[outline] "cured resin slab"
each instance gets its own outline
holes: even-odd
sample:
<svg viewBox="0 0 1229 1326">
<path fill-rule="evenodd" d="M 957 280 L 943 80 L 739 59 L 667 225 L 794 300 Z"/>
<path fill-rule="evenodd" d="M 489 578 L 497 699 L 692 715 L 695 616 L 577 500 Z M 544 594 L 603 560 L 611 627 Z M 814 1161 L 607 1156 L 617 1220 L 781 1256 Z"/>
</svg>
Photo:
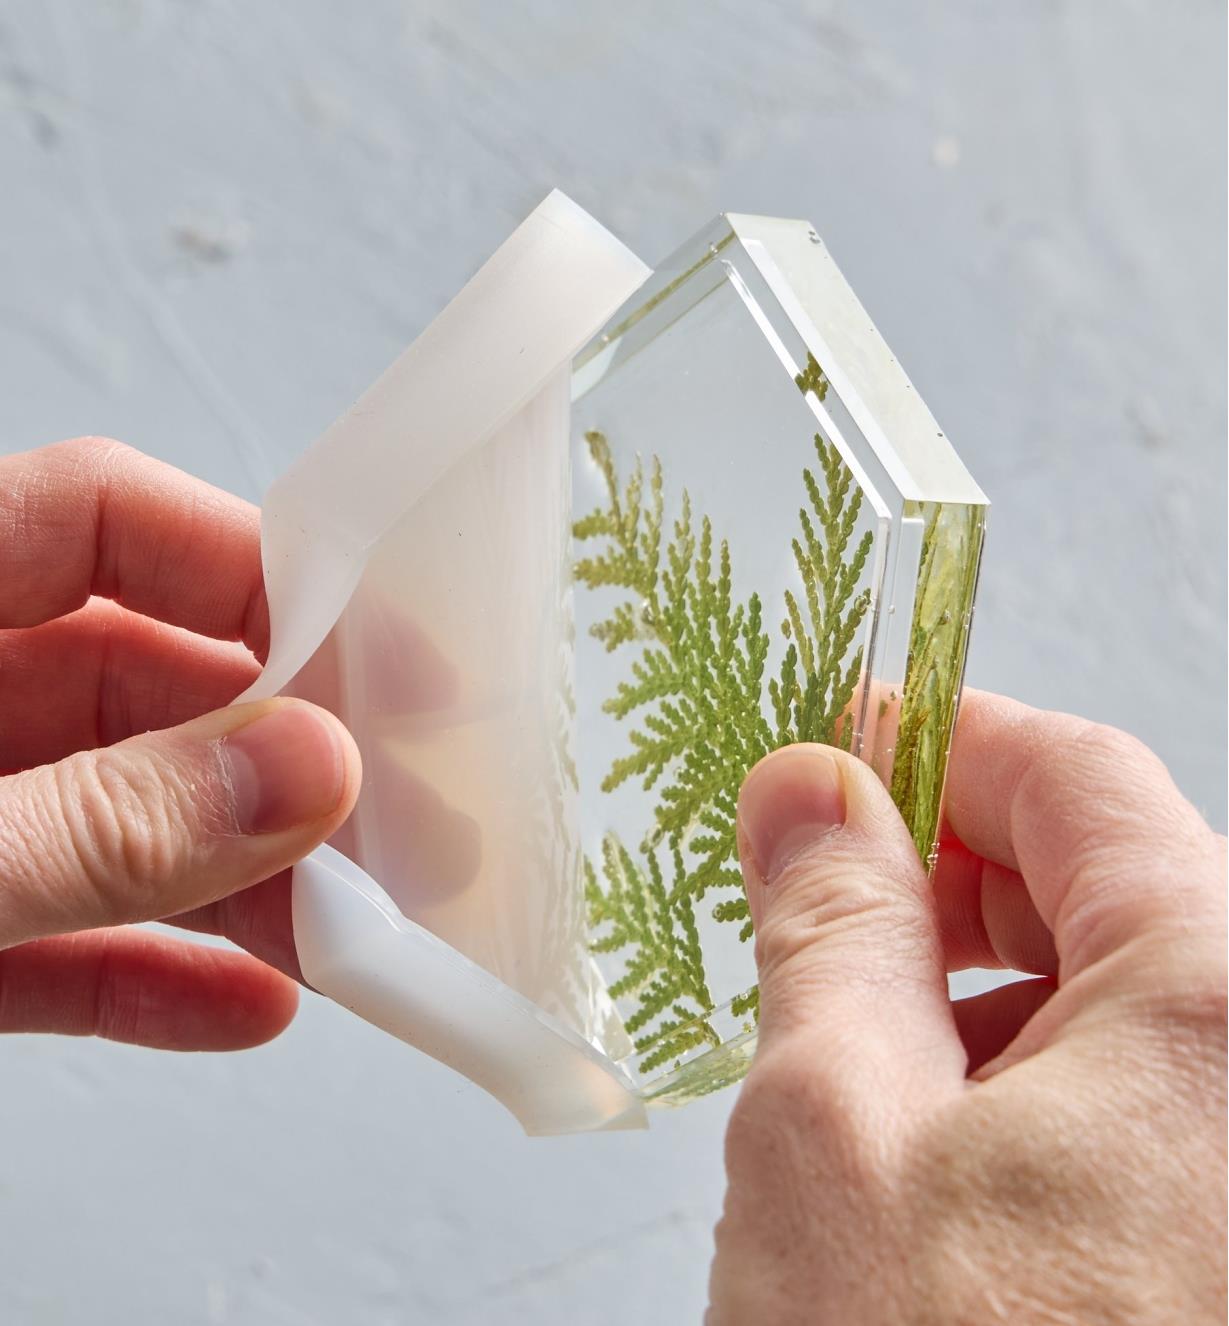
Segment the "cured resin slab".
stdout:
<svg viewBox="0 0 1229 1326">
<path fill-rule="evenodd" d="M 635 1046 L 626 1063 L 649 1099 L 681 1100 L 741 1076 L 754 1044 L 756 1004 L 750 921 L 737 861 L 733 822 L 739 786 L 752 764 L 774 748 L 797 741 L 833 743 L 869 762 L 890 789 L 924 861 L 934 861 L 949 743 L 960 693 L 987 503 L 811 227 L 800 221 L 726 214 L 665 261 L 574 362 L 572 412 L 578 637 L 578 726 L 589 920 L 609 984 Z"/>
</svg>

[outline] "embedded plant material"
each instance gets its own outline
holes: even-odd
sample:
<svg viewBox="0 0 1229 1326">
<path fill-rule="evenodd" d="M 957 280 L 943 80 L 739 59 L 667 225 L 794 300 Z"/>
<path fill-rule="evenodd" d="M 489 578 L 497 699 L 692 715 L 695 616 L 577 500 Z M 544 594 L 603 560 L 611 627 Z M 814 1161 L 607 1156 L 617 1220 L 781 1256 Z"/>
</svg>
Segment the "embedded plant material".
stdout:
<svg viewBox="0 0 1229 1326">
<path fill-rule="evenodd" d="M 655 793 L 651 826 L 634 849 L 608 835 L 598 865 L 586 863 L 586 894 L 597 951 L 626 953 L 625 971 L 610 991 L 637 1004 L 627 1023 L 644 1072 L 675 1062 L 699 1046 L 721 1043 L 709 1020 L 715 1006 L 706 980 L 695 911 L 711 889 L 737 891 L 710 906 L 714 919 L 738 925 L 741 940 L 751 937 L 752 926 L 737 863 L 735 816 L 739 789 L 749 769 L 770 750 L 802 740 L 850 746 L 854 723 L 845 721 L 862 668 L 862 649 L 850 650 L 869 605 L 869 591 L 858 589 L 873 539 L 870 531 L 853 540 L 862 497 L 835 448 L 815 435 L 818 472 L 803 470 L 805 498 L 792 548 L 802 593 L 784 592 L 780 608 L 785 650 L 776 670 L 768 669 L 771 640 L 760 595 L 734 596 L 730 547 L 682 491 L 675 520 L 667 527 L 661 461 L 637 462 L 625 482 L 620 479 L 605 435 L 589 431 L 585 441 L 605 481 L 606 502 L 574 524 L 575 539 L 595 550 L 575 563 L 575 578 L 588 588 L 622 591 L 609 614 L 590 629 L 607 650 L 631 654 L 630 676 L 604 704 L 605 711 L 628 725 L 628 750 L 614 760 L 601 786 L 610 792 L 633 778 Z M 733 1001 L 733 1015 L 755 1014 L 758 993 L 752 988 Z M 802 390 L 827 388 L 817 365 Z"/>
<path fill-rule="evenodd" d="M 919 853 L 928 866 L 933 865 L 949 739 L 954 727 L 980 557 L 983 518 L 978 508 L 935 504 L 925 509 L 925 524 L 904 691 L 902 696 L 891 784 L 892 796 L 910 830 Z"/>
</svg>

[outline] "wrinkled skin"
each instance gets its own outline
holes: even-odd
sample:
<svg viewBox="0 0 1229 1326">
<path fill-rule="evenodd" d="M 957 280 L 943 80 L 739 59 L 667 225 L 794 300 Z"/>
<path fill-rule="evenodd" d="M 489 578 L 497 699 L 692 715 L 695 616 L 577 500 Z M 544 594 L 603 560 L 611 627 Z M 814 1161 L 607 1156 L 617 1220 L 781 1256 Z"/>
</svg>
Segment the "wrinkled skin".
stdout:
<svg viewBox="0 0 1229 1326">
<path fill-rule="evenodd" d="M 953 751 L 947 809 L 950 832 L 931 885 L 884 790 L 861 763 L 822 747 L 791 747 L 770 756 L 750 774 L 740 800 L 740 845 L 761 974 L 760 1048 L 730 1121 L 726 1151 L 728 1190 L 711 1273 L 709 1323 L 945 1323 L 1219 1323 L 1225 1320 L 1225 846 L 1177 791 L 1160 762 L 1141 744 L 1115 730 L 975 692 L 965 698 Z M 951 1005 L 946 994 L 946 971 L 995 964 L 1038 974 L 1035 978 Z"/>
</svg>

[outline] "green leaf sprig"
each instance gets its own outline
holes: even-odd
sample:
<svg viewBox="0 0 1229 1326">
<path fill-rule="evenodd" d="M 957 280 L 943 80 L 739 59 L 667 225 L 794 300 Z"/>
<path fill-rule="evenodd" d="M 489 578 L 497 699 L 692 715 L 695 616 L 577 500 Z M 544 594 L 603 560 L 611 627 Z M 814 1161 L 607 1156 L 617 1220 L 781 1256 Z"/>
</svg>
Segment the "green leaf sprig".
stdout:
<svg viewBox="0 0 1229 1326">
<path fill-rule="evenodd" d="M 612 834 L 604 840 L 599 869 L 586 862 L 586 893 L 596 952 L 626 954 L 623 970 L 610 993 L 636 1001 L 627 1023 L 644 1073 L 674 1062 L 699 1045 L 721 1043 L 709 1020 L 713 1011 L 696 922 L 696 907 L 710 889 L 733 889 L 738 894 L 711 907 L 714 919 L 739 925 L 739 938 L 750 939 L 752 926 L 737 864 L 735 817 L 739 789 L 749 769 L 770 750 L 802 740 L 850 745 L 854 724 L 846 720 L 862 666 L 862 648 L 851 650 L 869 605 L 869 590 L 858 590 L 873 539 L 870 531 L 853 541 L 862 497 L 836 448 L 814 435 L 819 477 L 808 468 L 801 476 L 806 497 L 792 549 L 802 593 L 783 592 L 781 630 L 787 646 L 775 675 L 767 676 L 770 641 L 760 595 L 734 596 L 731 551 L 683 490 L 677 516 L 667 533 L 662 463 L 637 461 L 622 484 L 606 436 L 594 430 L 586 434 L 589 453 L 605 481 L 605 503 L 575 523 L 574 538 L 594 549 L 575 563 L 574 577 L 590 590 L 618 590 L 622 594 L 590 632 L 609 651 L 628 652 L 631 673 L 602 707 L 628 726 L 628 750 L 614 759 L 601 787 L 609 793 L 633 778 L 655 794 L 650 827 L 633 852 Z M 798 386 L 822 394 L 827 384 L 812 359 Z M 757 1011 L 754 988 L 734 1000 L 735 1016 Z"/>
</svg>

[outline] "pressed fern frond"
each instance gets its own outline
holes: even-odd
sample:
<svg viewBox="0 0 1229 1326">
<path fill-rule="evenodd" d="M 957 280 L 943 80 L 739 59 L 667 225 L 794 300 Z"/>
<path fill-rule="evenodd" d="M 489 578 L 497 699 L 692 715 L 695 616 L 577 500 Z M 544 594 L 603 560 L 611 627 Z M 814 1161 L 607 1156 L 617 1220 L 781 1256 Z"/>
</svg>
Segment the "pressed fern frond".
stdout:
<svg viewBox="0 0 1229 1326">
<path fill-rule="evenodd" d="M 766 680 L 770 641 L 759 596 L 735 598 L 730 548 L 683 490 L 667 543 L 664 539 L 664 485 L 660 460 L 651 459 L 646 500 L 643 462 L 638 459 L 622 487 L 606 436 L 592 431 L 585 438 L 606 486 L 606 503 L 575 523 L 574 536 L 597 550 L 575 562 L 575 578 L 591 589 L 618 589 L 626 593 L 590 631 L 609 650 L 631 650 L 630 674 L 603 708 L 628 726 L 628 750 L 614 760 L 601 786 L 611 792 L 632 778 L 656 793 L 651 824 L 634 857 L 624 845 L 608 838 L 603 850 L 602 886 L 590 865 L 586 878 L 597 951 L 626 953 L 625 970 L 611 994 L 635 996 L 638 1004 L 627 1025 L 646 1055 L 640 1066 L 645 1072 L 678 1058 L 714 1034 L 706 1018 L 712 1009 L 696 934 L 694 906 L 712 888 L 741 888 L 734 825 L 739 788 L 751 767 L 772 749 L 797 741 L 852 742 L 854 723 L 846 720 L 861 669 L 862 649 L 849 652 L 869 606 L 869 593 L 857 593 L 871 545 L 870 531 L 852 543 L 862 499 L 836 449 L 815 435 L 820 479 L 808 469 L 801 475 L 807 498 L 792 547 L 803 593 L 783 595 L 785 652 L 776 675 Z M 739 938 L 749 939 L 753 929 L 743 896 L 713 906 L 715 920 L 739 924 Z M 824 395 L 827 383 L 812 359 L 798 386 Z M 669 853 L 674 875 L 668 890 L 658 865 L 658 852 Z M 735 1014 L 757 1011 L 755 991 L 740 997 Z"/>
<path fill-rule="evenodd" d="M 605 931 L 592 945 L 598 953 L 630 949 L 622 976 L 609 987 L 612 998 L 635 997 L 638 1009 L 625 1021 L 636 1050 L 646 1056 L 640 1066 L 646 1070 L 671 1060 L 702 1043 L 721 1043 L 706 1019 L 715 1006 L 706 982 L 701 947 L 690 898 L 672 902 L 664 880 L 656 850 L 646 853 L 642 866 L 613 835 L 608 835 L 602 845 L 602 886 L 591 861 L 585 861 L 585 888 L 591 926 Z M 682 854 L 677 848 L 670 853 L 676 876 L 682 871 Z"/>
</svg>

